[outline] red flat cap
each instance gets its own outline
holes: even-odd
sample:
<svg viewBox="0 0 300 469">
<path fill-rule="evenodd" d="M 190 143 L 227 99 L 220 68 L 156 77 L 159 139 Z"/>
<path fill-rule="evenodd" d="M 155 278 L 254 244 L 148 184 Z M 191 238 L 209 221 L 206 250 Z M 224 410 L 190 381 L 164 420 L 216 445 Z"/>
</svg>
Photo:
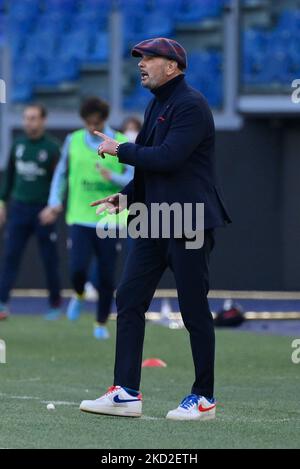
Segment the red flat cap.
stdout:
<svg viewBox="0 0 300 469">
<path fill-rule="evenodd" d="M 131 52 L 132 56 L 136 57 L 140 57 L 144 55 L 156 56 L 160 56 L 168 58 L 175 61 L 183 68 L 187 68 L 187 57 L 185 49 L 176 41 L 171 39 L 165 38 L 155 38 L 142 41 L 133 47 Z"/>
</svg>

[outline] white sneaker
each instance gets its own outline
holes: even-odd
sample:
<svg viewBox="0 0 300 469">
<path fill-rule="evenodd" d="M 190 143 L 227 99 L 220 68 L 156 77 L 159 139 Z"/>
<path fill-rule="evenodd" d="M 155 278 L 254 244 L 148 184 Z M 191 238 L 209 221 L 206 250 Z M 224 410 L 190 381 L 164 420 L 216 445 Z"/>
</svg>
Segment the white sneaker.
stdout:
<svg viewBox="0 0 300 469">
<path fill-rule="evenodd" d="M 120 386 L 111 386 L 105 394 L 96 400 L 83 400 L 80 405 L 80 410 L 87 412 L 100 414 L 133 417 L 140 417 L 142 414 L 142 394 L 135 396 L 130 395 L 125 389 Z"/>
<path fill-rule="evenodd" d="M 85 294 L 85 298 L 87 301 L 91 301 L 95 302 L 98 301 L 99 294 L 98 293 L 97 289 L 95 288 L 91 282 L 86 282 L 85 286 L 84 287 Z"/>
<path fill-rule="evenodd" d="M 166 418 L 174 420 L 207 420 L 214 419 L 216 415 L 216 403 L 215 399 L 209 400 L 202 396 L 192 394 L 185 397 L 177 408 L 168 412 Z"/>
</svg>

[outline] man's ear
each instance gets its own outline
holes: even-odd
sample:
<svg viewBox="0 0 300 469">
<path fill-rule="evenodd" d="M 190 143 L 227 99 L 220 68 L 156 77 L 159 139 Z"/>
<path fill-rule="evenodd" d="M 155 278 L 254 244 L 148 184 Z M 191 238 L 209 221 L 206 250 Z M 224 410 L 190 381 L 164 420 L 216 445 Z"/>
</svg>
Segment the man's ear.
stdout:
<svg viewBox="0 0 300 469">
<path fill-rule="evenodd" d="M 168 76 L 169 75 L 171 75 L 177 70 L 178 66 L 177 62 L 174 60 L 168 60 L 167 69 Z"/>
</svg>

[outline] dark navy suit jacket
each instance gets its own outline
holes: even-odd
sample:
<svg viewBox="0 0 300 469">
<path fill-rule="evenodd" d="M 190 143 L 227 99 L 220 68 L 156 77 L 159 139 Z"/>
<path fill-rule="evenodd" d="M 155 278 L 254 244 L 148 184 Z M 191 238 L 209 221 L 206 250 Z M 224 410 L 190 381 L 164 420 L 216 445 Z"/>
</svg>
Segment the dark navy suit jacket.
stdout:
<svg viewBox="0 0 300 469">
<path fill-rule="evenodd" d="M 135 143 L 125 143 L 120 146 L 118 154 L 120 162 L 135 166 L 134 179 L 121 191 L 128 196 L 128 203 L 143 202 L 148 206 L 154 202 L 159 203 L 166 202 L 170 204 L 177 202 L 181 204 L 186 203 L 204 203 L 204 215 L 205 229 L 214 228 L 231 222 L 223 201 L 216 181 L 214 149 L 215 143 L 215 131 L 213 117 L 207 102 L 201 93 L 188 85 L 184 79 L 178 83 L 173 92 L 164 104 L 162 112 L 150 130 L 145 131 L 145 124 L 156 99 L 151 100 L 145 112 L 144 126 L 138 136 Z"/>
</svg>

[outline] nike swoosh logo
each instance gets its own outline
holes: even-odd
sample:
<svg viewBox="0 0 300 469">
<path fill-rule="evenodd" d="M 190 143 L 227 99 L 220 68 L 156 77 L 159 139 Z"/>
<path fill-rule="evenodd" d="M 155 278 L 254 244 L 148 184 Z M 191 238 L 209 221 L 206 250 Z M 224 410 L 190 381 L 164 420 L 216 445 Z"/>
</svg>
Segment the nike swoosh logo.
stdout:
<svg viewBox="0 0 300 469">
<path fill-rule="evenodd" d="M 115 397 L 114 395 L 113 401 L 116 403 L 126 403 L 131 402 L 140 401 L 140 399 L 120 399 L 118 395 L 116 395 Z"/>
<path fill-rule="evenodd" d="M 210 410 L 211 410 L 216 407 L 216 404 L 213 405 L 209 407 L 204 407 L 200 404 L 198 408 L 199 411 L 202 412 L 206 412 Z"/>
</svg>

